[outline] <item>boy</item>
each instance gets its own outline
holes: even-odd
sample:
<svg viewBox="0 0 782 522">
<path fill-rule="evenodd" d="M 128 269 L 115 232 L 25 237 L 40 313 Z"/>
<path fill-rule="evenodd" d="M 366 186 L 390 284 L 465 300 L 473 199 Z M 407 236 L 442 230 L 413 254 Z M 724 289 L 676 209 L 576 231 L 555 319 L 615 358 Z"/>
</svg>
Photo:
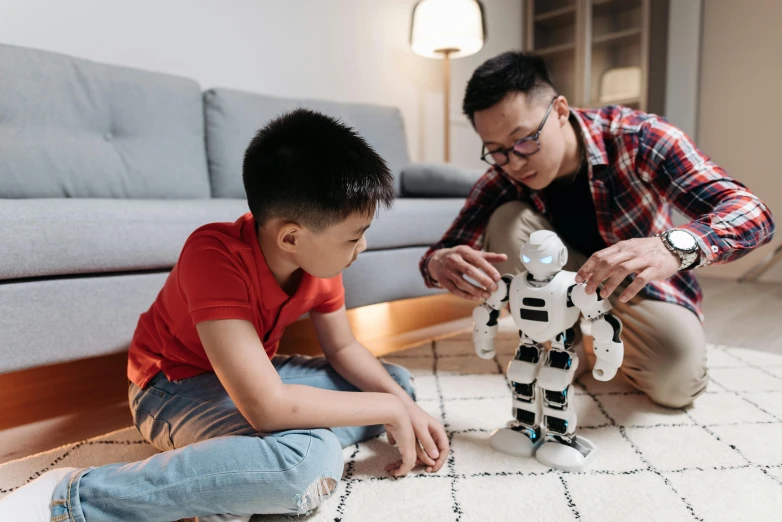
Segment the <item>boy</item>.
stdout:
<svg viewBox="0 0 782 522">
<path fill-rule="evenodd" d="M 439 470 L 448 454 L 448 441 L 442 425 L 415 404 L 411 376 L 404 368 L 380 362 L 353 338 L 346 316 L 341 272 L 367 247 L 364 235 L 379 204 L 391 206 L 394 196 L 392 178 L 383 160 L 352 129 L 325 115 L 301 109 L 279 117 L 260 131 L 247 148 L 242 175 L 251 212 L 233 222 L 204 225 L 191 235 L 156 301 L 140 319 L 129 350 L 130 403 L 136 427 L 161 453 L 142 462 L 85 469 L 55 469 L 0 502 L 0 520 L 167 521 L 188 518 L 246 520 L 254 513 L 308 513 L 334 492 L 343 470 L 342 448 L 387 431 L 390 443 L 398 445 L 402 459 L 386 468 L 393 476 L 403 476 L 419 461 L 431 472 Z M 309 311 L 326 359 L 274 355 L 284 328 Z"/>
</svg>

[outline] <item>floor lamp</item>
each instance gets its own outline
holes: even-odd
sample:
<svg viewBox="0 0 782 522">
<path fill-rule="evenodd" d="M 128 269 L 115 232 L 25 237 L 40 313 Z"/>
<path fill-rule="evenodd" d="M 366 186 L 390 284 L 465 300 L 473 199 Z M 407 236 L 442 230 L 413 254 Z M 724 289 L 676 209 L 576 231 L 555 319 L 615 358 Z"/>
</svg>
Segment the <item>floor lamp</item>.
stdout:
<svg viewBox="0 0 782 522">
<path fill-rule="evenodd" d="M 482 47 L 486 38 L 484 10 L 481 2 L 477 0 L 421 0 L 414 6 L 411 27 L 410 44 L 415 53 L 424 57 L 444 59 L 444 162 L 450 162 L 450 59 L 467 56 L 477 53 Z"/>
</svg>

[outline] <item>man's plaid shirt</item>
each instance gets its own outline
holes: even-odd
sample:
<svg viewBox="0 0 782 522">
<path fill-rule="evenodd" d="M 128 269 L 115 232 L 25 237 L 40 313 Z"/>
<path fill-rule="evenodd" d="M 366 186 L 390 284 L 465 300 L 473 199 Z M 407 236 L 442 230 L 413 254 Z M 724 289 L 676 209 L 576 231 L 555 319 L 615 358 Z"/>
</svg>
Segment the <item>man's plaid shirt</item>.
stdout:
<svg viewBox="0 0 782 522">
<path fill-rule="evenodd" d="M 572 113 L 579 123 L 587 157 L 589 183 L 597 215 L 598 231 L 608 246 L 623 240 L 653 236 L 674 227 L 671 212 L 673 207 L 692 220 L 679 228 L 692 232 L 702 252 L 700 265 L 733 261 L 769 241 L 773 236 L 775 225 L 769 209 L 742 184 L 730 178 L 724 170 L 699 151 L 687 135 L 660 117 L 617 106 L 610 106 L 600 109 L 586 110 L 574 109 Z M 544 195 L 510 179 L 498 168 L 492 168 L 477 181 L 458 216 L 441 240 L 430 248 L 420 261 L 420 269 L 428 286 L 435 286 L 426 268 L 434 250 L 461 245 L 481 249 L 485 227 L 493 211 L 506 202 L 517 200 L 528 202 L 543 215 L 548 217 Z M 702 319 L 702 291 L 692 272 L 684 270 L 663 281 L 649 283 L 642 291 L 649 298 L 679 304 L 692 310 Z"/>
</svg>

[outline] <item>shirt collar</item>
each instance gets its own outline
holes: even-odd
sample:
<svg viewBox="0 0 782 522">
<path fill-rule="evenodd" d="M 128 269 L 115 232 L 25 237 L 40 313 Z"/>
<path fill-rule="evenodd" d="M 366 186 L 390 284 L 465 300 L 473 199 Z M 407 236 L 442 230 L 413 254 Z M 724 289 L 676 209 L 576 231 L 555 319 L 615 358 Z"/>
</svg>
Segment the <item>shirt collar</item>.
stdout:
<svg viewBox="0 0 782 522">
<path fill-rule="evenodd" d="M 264 308 L 269 309 L 278 308 L 290 299 L 301 299 L 309 293 L 313 277 L 305 271 L 295 294 L 290 296 L 283 290 L 275 278 L 268 265 L 257 238 L 255 223 L 251 213 L 247 213 L 243 218 L 242 231 L 242 240 L 251 247 L 258 274 L 262 294 L 261 301 Z"/>
<path fill-rule="evenodd" d="M 608 155 L 606 150 L 601 126 L 591 118 L 587 111 L 580 109 L 575 109 L 571 108 L 571 114 L 578 123 L 580 128 L 587 159 L 590 165 L 594 166 L 599 165 L 608 165 Z"/>
</svg>

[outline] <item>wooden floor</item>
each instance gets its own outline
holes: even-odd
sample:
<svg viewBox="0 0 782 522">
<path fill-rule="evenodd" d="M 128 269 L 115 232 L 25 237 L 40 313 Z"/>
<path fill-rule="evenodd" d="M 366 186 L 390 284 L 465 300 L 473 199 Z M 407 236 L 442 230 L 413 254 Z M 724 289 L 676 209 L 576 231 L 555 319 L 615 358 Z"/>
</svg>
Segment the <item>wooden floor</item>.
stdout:
<svg viewBox="0 0 782 522">
<path fill-rule="evenodd" d="M 782 284 L 756 283 L 747 283 L 739 284 L 734 281 L 713 279 L 701 279 L 704 290 L 705 329 L 709 343 L 748 348 L 782 354 Z"/>
<path fill-rule="evenodd" d="M 126 396 L 127 388 L 125 375 L 126 353 L 120 353 L 93 359 L 0 375 L 0 463 L 129 426 L 131 422 Z M 732 281 L 703 279 L 704 294 L 705 326 L 709 342 L 749 348 L 782 354 L 782 286 L 764 283 L 739 284 Z M 349 318 L 357 338 L 378 356 L 394 352 L 471 327 L 470 313 L 475 304 L 448 296 L 438 296 L 376 305 L 349 311 Z M 307 321 L 291 326 L 280 347 L 283 353 L 315 353 L 316 345 L 314 333 Z"/>
</svg>

